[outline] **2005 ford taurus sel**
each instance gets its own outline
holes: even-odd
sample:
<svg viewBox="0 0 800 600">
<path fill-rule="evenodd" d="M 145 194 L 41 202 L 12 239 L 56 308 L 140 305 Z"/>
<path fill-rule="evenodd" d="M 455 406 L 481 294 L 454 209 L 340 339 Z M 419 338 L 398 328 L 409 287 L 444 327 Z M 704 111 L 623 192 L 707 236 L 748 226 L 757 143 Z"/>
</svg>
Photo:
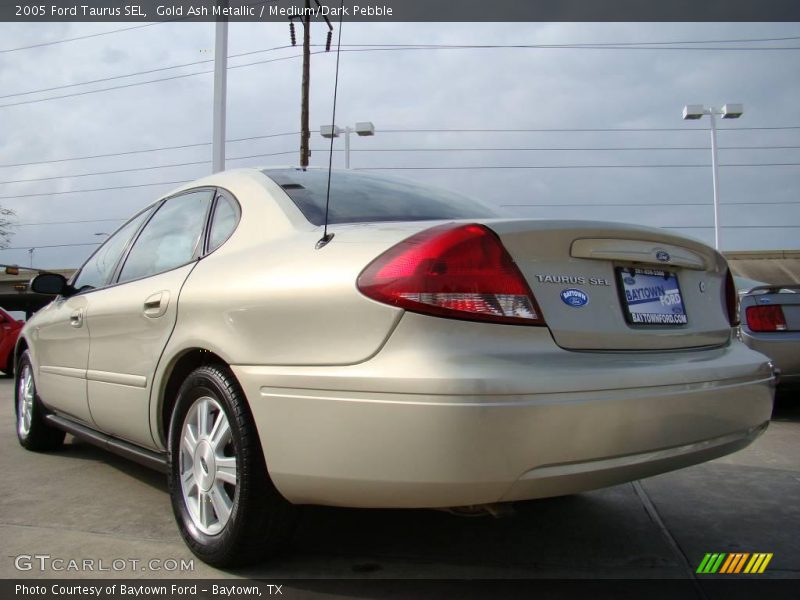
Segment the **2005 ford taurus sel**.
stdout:
<svg viewBox="0 0 800 600">
<path fill-rule="evenodd" d="M 16 350 L 16 404 L 19 441 L 30 450 L 55 449 L 67 432 L 167 472 L 175 515 L 183 537 L 198 557 L 216 566 L 251 563 L 278 549 L 290 533 L 296 505 L 313 504 L 358 507 L 471 507 L 572 493 L 640 478 L 712 459 L 743 448 L 765 430 L 771 413 L 773 373 L 768 359 L 739 342 L 732 333 L 737 317 L 736 292 L 724 258 L 697 241 L 650 228 L 602 222 L 502 218 L 477 202 L 407 182 L 334 170 L 330 183 L 328 228 L 324 236 L 328 170 L 281 169 L 226 171 L 189 184 L 141 211 L 104 243 L 69 282 L 54 274 L 38 275 L 32 289 L 58 296 L 26 324 Z"/>
</svg>

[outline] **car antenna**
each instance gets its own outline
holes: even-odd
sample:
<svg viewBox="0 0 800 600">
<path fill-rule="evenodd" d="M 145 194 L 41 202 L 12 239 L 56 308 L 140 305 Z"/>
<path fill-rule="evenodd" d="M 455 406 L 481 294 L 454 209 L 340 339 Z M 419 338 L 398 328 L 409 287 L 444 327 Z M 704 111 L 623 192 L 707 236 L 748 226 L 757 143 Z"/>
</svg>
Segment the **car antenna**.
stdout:
<svg viewBox="0 0 800 600">
<path fill-rule="evenodd" d="M 323 236 L 316 244 L 315 248 L 320 249 L 329 243 L 334 237 L 334 233 L 328 234 L 328 229 L 330 197 L 333 152 L 334 136 L 330 136 L 329 163 L 327 183 L 324 224 Z M 332 115 L 331 125 L 335 127 L 336 104 L 337 100 L 339 69 L 340 57 L 343 7 L 344 0 L 341 0 L 340 7 L 339 17 L 338 38 L 336 52 L 336 61 Z"/>
</svg>

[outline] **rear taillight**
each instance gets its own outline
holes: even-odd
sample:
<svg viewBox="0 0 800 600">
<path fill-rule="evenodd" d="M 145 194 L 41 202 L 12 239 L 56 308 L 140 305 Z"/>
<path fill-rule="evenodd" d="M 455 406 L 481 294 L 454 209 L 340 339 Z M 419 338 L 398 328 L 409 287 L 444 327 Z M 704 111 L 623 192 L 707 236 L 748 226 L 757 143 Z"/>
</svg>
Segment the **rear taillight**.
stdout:
<svg viewBox="0 0 800 600">
<path fill-rule="evenodd" d="M 732 273 L 729 269 L 726 276 L 725 291 L 725 301 L 728 318 L 731 327 L 737 327 L 740 323 L 738 297 Z"/>
<path fill-rule="evenodd" d="M 746 308 L 746 317 L 748 328 L 754 332 L 774 332 L 787 330 L 787 324 L 781 306 L 775 305 L 759 305 Z"/>
<path fill-rule="evenodd" d="M 359 276 L 357 286 L 362 293 L 377 301 L 420 313 L 459 319 L 513 324 L 544 325 L 544 321 L 527 283 L 496 234 L 485 226 L 477 224 L 447 224 L 423 231 L 394 246 L 371 263 Z"/>
</svg>

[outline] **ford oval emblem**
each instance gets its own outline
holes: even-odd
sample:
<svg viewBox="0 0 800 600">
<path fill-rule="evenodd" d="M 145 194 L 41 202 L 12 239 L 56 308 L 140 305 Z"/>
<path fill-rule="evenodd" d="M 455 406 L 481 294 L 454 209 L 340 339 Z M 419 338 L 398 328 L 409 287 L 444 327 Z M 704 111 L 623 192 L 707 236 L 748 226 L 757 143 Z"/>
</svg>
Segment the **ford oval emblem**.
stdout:
<svg viewBox="0 0 800 600">
<path fill-rule="evenodd" d="M 572 288 L 561 291 L 560 296 L 563 302 L 569 306 L 577 308 L 585 306 L 589 301 L 588 295 L 581 290 Z"/>
<path fill-rule="evenodd" d="M 666 251 L 661 250 L 656 253 L 656 257 L 658 261 L 663 262 L 669 262 L 671 257 L 670 256 Z"/>
<path fill-rule="evenodd" d="M 623 279 L 624 283 L 628 285 L 635 285 L 636 282 L 634 278 L 629 276 L 625 276 Z"/>
</svg>

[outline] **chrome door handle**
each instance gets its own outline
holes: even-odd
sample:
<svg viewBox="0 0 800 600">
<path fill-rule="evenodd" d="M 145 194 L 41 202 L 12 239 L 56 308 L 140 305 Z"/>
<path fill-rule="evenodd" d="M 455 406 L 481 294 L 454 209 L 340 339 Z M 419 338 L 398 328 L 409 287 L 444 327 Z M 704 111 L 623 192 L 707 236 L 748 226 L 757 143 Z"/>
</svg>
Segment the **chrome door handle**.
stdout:
<svg viewBox="0 0 800 600">
<path fill-rule="evenodd" d="M 83 309 L 79 309 L 75 311 L 70 315 L 70 325 L 73 327 L 78 328 L 82 327 L 83 323 L 83 319 L 84 313 Z"/>
<path fill-rule="evenodd" d="M 166 291 L 162 291 L 151 295 L 144 301 L 143 310 L 144 316 L 150 318 L 157 318 L 163 316 L 167 309 L 169 301 L 169 293 Z"/>
</svg>

